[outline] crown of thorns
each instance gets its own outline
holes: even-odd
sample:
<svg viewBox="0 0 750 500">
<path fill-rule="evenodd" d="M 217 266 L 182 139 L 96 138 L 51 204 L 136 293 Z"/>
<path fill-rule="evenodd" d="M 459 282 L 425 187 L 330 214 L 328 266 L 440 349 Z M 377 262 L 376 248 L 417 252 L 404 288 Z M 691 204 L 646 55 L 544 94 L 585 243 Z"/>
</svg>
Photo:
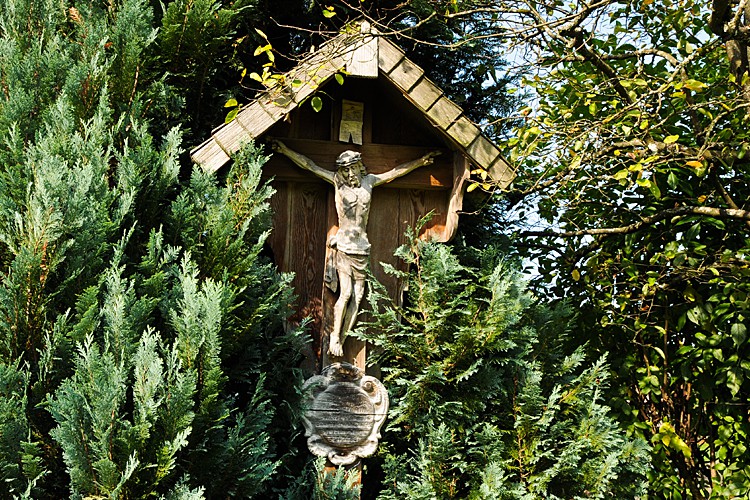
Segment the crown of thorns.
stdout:
<svg viewBox="0 0 750 500">
<path fill-rule="evenodd" d="M 359 152 L 351 151 L 345 151 L 339 155 L 336 161 L 337 167 L 342 167 L 351 165 L 361 161 L 361 155 Z"/>
</svg>

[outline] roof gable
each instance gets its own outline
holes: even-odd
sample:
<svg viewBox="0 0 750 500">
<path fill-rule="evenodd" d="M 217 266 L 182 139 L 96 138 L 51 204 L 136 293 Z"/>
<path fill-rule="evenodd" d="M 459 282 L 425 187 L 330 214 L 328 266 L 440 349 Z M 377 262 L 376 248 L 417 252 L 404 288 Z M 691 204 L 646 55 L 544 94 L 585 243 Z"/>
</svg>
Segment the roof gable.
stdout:
<svg viewBox="0 0 750 500">
<path fill-rule="evenodd" d="M 332 39 L 283 77 L 282 84 L 266 91 L 240 111 L 234 120 L 213 130 L 211 137 L 191 151 L 192 160 L 208 170 L 216 170 L 227 163 L 243 142 L 260 137 L 341 70 L 354 77 L 375 78 L 382 76 L 399 90 L 413 106 L 425 116 L 441 134 L 478 167 L 488 170 L 491 178 L 504 188 L 512 181 L 515 175 L 495 144 L 483 136 L 480 129 L 464 115 L 462 109 L 445 96 L 443 92 L 425 76 L 422 69 L 406 57 L 404 52 L 391 42 L 373 32 L 363 23 L 361 33 L 344 33 Z"/>
</svg>

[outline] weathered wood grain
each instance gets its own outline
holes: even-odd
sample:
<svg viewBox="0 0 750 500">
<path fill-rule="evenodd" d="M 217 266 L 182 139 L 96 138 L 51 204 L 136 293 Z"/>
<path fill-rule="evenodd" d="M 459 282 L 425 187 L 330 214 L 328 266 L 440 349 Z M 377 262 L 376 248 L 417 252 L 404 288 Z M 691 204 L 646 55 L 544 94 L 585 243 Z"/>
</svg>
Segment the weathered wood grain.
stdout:
<svg viewBox="0 0 750 500">
<path fill-rule="evenodd" d="M 347 64 L 347 71 L 350 75 L 363 78 L 377 78 L 379 71 L 378 48 L 378 40 L 375 36 L 369 35 L 363 35 L 362 39 L 351 52 L 351 56 Z"/>
<path fill-rule="evenodd" d="M 312 320 L 311 331 L 316 331 L 322 324 L 323 319 L 320 289 L 323 282 L 323 265 L 325 254 L 325 242 L 327 198 L 329 188 L 327 184 L 308 179 L 308 183 L 274 183 L 278 190 L 272 198 L 273 220 L 274 229 L 269 242 L 281 272 L 295 272 L 292 284 L 297 296 L 294 316 L 290 320 L 297 324 L 306 316 Z M 320 338 L 314 338 L 313 351 L 320 353 Z"/>
<path fill-rule="evenodd" d="M 501 188 L 505 188 L 513 181 L 515 174 L 511 166 L 499 155 L 494 164 L 489 169 L 490 176 Z"/>
<path fill-rule="evenodd" d="M 479 165 L 485 168 L 492 165 L 495 160 L 500 156 L 500 151 L 491 141 L 480 135 L 472 143 L 466 150 L 471 159 L 472 159 Z"/>
<path fill-rule="evenodd" d="M 229 161 L 230 157 L 212 137 L 191 151 L 191 158 L 196 164 L 201 165 L 206 171 L 216 171 Z"/>
<path fill-rule="evenodd" d="M 397 64 L 395 68 L 388 72 L 386 76 L 394 83 L 405 92 L 409 92 L 420 79 L 424 75 L 424 71 L 418 66 L 407 58 L 404 58 Z"/>
<path fill-rule="evenodd" d="M 378 53 L 379 67 L 381 73 L 388 74 L 401 60 L 405 58 L 405 53 L 393 44 L 384 38 L 380 37 L 378 40 L 379 44 Z"/>
<path fill-rule="evenodd" d="M 443 96 L 428 110 L 427 114 L 430 119 L 441 128 L 445 130 L 462 114 L 462 110 L 454 103 L 447 98 Z"/>
<path fill-rule="evenodd" d="M 418 81 L 418 82 L 408 93 L 408 97 L 423 111 L 427 111 L 442 95 L 442 91 L 429 80 L 425 76 Z"/>
<path fill-rule="evenodd" d="M 464 148 L 468 147 L 481 133 L 478 127 L 467 118 L 464 116 L 460 116 L 457 120 L 448 127 L 447 132 L 449 136 Z"/>
</svg>

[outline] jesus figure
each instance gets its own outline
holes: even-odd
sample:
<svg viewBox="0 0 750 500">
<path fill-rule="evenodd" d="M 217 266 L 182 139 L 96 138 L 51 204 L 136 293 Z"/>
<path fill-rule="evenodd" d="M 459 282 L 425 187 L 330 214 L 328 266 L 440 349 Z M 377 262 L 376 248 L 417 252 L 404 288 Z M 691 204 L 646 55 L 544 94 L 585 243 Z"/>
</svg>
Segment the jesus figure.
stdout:
<svg viewBox="0 0 750 500">
<path fill-rule="evenodd" d="M 271 143 L 273 150 L 284 155 L 297 165 L 309 171 L 334 186 L 335 203 L 338 219 L 339 231 L 329 239 L 328 245 L 333 251 L 340 292 L 334 307 L 334 324 L 331 332 L 328 352 L 331 356 L 343 357 L 343 345 L 345 333 L 353 328 L 365 290 L 367 268 L 369 263 L 370 245 L 366 232 L 373 188 L 407 174 L 417 168 L 433 163 L 433 158 L 441 153 L 437 151 L 430 152 L 417 159 L 400 165 L 386 172 L 378 174 L 368 174 L 358 152 L 346 151 L 340 154 L 336 161 L 336 173 L 320 167 L 307 157 L 290 149 L 281 141 L 275 140 Z"/>
</svg>

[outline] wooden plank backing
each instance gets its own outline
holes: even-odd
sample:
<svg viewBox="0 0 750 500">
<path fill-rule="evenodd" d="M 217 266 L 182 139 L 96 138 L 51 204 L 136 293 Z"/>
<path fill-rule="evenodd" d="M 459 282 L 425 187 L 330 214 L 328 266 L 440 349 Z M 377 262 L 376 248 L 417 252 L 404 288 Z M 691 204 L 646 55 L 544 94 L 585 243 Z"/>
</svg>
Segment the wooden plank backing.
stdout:
<svg viewBox="0 0 750 500">
<path fill-rule="evenodd" d="M 273 213 L 273 230 L 268 242 L 280 271 L 294 273 L 292 284 L 298 299 L 294 305 L 295 314 L 289 318 L 290 322 L 296 324 L 306 317 L 312 318 L 310 332 L 319 332 L 322 325 L 323 316 L 320 292 L 323 281 L 325 250 L 325 234 L 327 222 L 327 200 L 329 185 L 309 177 L 307 183 L 293 183 L 273 182 L 277 192 L 271 197 L 271 205 Z M 313 350 L 316 359 L 320 359 L 320 337 L 313 333 Z"/>
</svg>

